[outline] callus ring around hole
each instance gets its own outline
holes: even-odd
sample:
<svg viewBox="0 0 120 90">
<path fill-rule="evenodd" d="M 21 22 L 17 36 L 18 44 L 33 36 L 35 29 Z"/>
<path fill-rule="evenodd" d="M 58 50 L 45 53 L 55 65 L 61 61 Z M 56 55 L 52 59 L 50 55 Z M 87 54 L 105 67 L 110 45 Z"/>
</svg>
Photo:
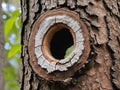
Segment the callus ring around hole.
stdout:
<svg viewBox="0 0 120 90">
<path fill-rule="evenodd" d="M 56 76 L 47 73 L 54 73 L 58 74 L 57 80 L 64 79 L 62 78 L 66 78 L 69 76 L 73 76 L 71 75 L 77 70 L 85 63 L 90 50 L 88 38 L 88 33 L 85 26 L 79 18 L 79 15 L 73 12 L 67 10 L 61 9 L 57 9 L 59 10 L 55 10 L 47 12 L 38 18 L 38 19 L 33 26 L 32 32 L 30 38 L 28 47 L 30 56 L 30 63 L 34 71 L 38 74 L 44 78 L 48 79 L 52 79 L 56 77 Z M 72 45 L 73 45 L 74 49 L 73 50 L 68 57 L 64 58 L 63 57 L 63 52 L 65 55 L 65 50 Z M 66 75 L 67 76 L 64 76 L 61 74 L 65 73 Z M 69 74 L 68 76 L 66 73 L 69 72 Z M 76 64 L 78 66 L 75 68 Z M 84 48 L 87 46 L 87 49 Z M 32 61 L 35 60 L 34 62 Z M 61 76 L 59 77 L 60 74 Z"/>
</svg>

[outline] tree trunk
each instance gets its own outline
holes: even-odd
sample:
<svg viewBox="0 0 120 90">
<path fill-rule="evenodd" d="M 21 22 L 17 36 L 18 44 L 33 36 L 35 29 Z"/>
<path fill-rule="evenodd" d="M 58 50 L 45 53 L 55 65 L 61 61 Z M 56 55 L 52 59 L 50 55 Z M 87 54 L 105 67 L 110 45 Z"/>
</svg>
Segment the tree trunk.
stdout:
<svg viewBox="0 0 120 90">
<path fill-rule="evenodd" d="M 22 30 L 22 55 L 21 55 L 23 66 L 23 70 L 22 68 L 23 73 L 22 77 L 21 90 L 116 90 L 120 89 L 120 30 L 120 0 L 21 0 L 22 16 L 22 21 L 23 25 Z M 62 54 L 55 54 L 58 52 L 58 48 L 54 48 L 54 43 L 58 35 L 63 36 L 64 33 L 67 38 L 66 30 L 69 30 L 71 34 L 73 39 L 72 43 L 75 49 L 75 53 L 72 58 L 70 53 L 67 59 L 60 56 Z M 43 58 L 45 63 L 50 62 L 47 66 L 44 66 L 44 63 L 42 63 Z M 61 38 L 63 39 L 55 44 L 62 43 L 66 38 Z M 52 64 L 51 62 L 55 63 L 55 70 L 53 66 L 48 66 Z M 47 30 L 48 26 L 51 28 L 47 31 L 44 31 L 44 27 Z M 61 34 L 56 34 L 59 30 L 60 28 Z M 53 26 L 54 19 L 55 17 L 55 23 L 60 22 L 54 25 Z M 68 41 L 72 40 L 69 37 L 67 40 Z M 37 45 L 41 42 L 43 43 L 38 46 Z M 66 68 L 65 65 L 70 62 Z M 62 64 L 62 60 L 66 63 Z M 56 35 L 55 39 L 52 38 Z M 64 47 L 67 44 L 63 44 Z M 56 68 L 58 64 L 59 68 Z M 68 21 L 69 22 L 65 22 L 65 20 Z M 38 50 L 40 48 L 43 50 Z M 52 42 L 53 40 L 53 44 L 51 44 Z M 68 59 L 68 63 L 66 60 Z M 61 47 L 60 45 L 57 46 Z M 62 32 L 63 29 L 63 34 Z M 44 34 L 39 34 L 42 33 Z M 71 42 L 67 43 L 68 44 Z"/>
<path fill-rule="evenodd" d="M 2 7 L 0 6 L 0 84 L 1 90 L 4 90 L 5 86 L 4 88 L 5 84 L 4 86 L 4 78 L 3 71 L 5 59 L 4 54 L 4 42 L 5 44 L 4 37 L 4 33 L 2 32 L 4 32 L 3 28 L 2 15 Z M 0 0 L 0 4 L 1 6 L 2 1 Z"/>
</svg>

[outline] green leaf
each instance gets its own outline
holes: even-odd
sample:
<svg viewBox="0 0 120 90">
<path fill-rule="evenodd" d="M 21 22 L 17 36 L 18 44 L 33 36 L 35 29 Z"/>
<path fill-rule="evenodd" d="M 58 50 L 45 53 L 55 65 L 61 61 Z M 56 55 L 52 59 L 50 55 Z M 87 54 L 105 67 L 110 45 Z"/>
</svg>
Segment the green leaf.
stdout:
<svg viewBox="0 0 120 90">
<path fill-rule="evenodd" d="M 4 74 L 5 72 L 4 77 L 6 80 L 14 80 L 15 76 L 16 78 L 16 73 L 12 70 L 14 69 L 9 67 L 8 68 L 4 68 Z"/>
<path fill-rule="evenodd" d="M 20 28 L 21 24 L 21 21 L 20 16 L 17 21 L 17 23 L 19 26 Z"/>
<path fill-rule="evenodd" d="M 12 14 L 13 18 L 15 15 L 17 18 L 20 14 L 20 10 L 18 9 L 12 12 Z"/>
<path fill-rule="evenodd" d="M 15 44 L 17 45 L 13 45 L 11 49 L 8 53 L 8 58 L 10 58 L 15 55 L 15 54 L 21 50 L 21 45 L 19 44 Z"/>
<path fill-rule="evenodd" d="M 5 24 L 4 27 L 5 36 L 7 39 L 7 37 L 13 26 L 17 17 L 13 17 L 9 19 L 8 19 Z"/>
<path fill-rule="evenodd" d="M 20 88 L 20 87 L 16 80 L 18 79 L 19 66 L 20 60 L 20 52 L 21 48 L 20 44 L 18 44 L 20 41 L 20 30 L 21 26 L 20 28 L 21 23 L 20 14 L 21 13 L 19 9 L 15 9 L 17 10 L 11 12 L 11 11 L 4 12 L 3 10 L 3 15 L 5 16 L 4 21 L 4 27 L 5 39 L 6 43 L 9 43 L 11 48 L 9 49 L 5 49 L 5 50 L 8 54 L 7 58 L 8 62 L 7 60 L 7 65 L 8 67 L 4 69 L 4 77 L 6 81 L 5 84 L 5 90 L 19 90 Z M 15 34 L 15 37 L 12 37 L 12 34 Z M 11 44 L 11 38 L 13 42 Z"/>
<path fill-rule="evenodd" d="M 19 85 L 20 84 L 16 82 L 18 81 L 12 80 L 8 81 L 6 83 L 6 89 L 4 90 L 20 90 Z"/>
<path fill-rule="evenodd" d="M 65 58 L 73 51 L 74 46 L 73 45 L 68 48 L 67 49 L 65 53 L 64 59 Z"/>
</svg>

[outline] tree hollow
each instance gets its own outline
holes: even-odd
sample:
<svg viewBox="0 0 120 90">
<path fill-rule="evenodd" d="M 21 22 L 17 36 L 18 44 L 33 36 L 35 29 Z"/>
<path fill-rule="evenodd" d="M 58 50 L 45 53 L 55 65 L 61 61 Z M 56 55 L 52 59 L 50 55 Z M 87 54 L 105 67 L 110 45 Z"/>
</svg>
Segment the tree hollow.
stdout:
<svg viewBox="0 0 120 90">
<path fill-rule="evenodd" d="M 51 27 L 46 34 L 43 41 L 43 46 L 42 50 L 43 48 L 43 53 L 46 57 L 50 59 L 51 57 L 58 60 L 64 59 L 65 53 L 68 48 L 73 45 L 75 46 L 75 35 L 72 29 L 65 24 L 58 23 L 60 24 L 56 24 Z"/>
</svg>

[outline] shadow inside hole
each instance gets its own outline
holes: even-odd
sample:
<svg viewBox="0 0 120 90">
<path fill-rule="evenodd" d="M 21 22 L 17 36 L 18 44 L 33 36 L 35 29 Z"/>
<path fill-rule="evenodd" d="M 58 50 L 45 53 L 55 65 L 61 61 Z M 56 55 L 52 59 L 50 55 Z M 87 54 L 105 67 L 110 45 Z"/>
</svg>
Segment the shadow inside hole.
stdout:
<svg viewBox="0 0 120 90">
<path fill-rule="evenodd" d="M 61 29 L 54 34 L 51 41 L 50 46 L 50 50 L 53 57 L 57 59 L 64 59 L 65 53 L 68 48 L 74 44 L 73 37 L 70 31 L 68 30 L 70 29 L 64 28 Z"/>
</svg>

